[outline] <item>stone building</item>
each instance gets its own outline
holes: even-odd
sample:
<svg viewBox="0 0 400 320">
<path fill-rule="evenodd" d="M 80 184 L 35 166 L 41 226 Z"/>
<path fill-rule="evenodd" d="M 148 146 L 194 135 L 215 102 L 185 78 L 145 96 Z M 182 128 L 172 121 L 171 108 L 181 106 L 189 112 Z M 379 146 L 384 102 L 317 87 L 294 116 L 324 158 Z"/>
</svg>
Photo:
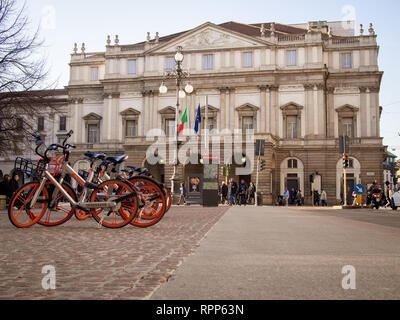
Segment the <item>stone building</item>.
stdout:
<svg viewBox="0 0 400 320">
<path fill-rule="evenodd" d="M 250 24 L 227 22 L 218 25 L 208 22 L 193 29 L 161 37 L 158 32 L 153 39 L 148 32 L 145 42 L 122 45 L 118 36 L 107 38 L 105 52 L 87 52 L 84 43 L 79 50 L 76 44 L 70 62 L 70 80 L 66 89 L 68 93 L 68 128 L 74 129 L 73 141 L 78 147 L 74 153 L 75 167 L 84 168 L 87 164 L 81 154 L 88 149 L 113 154 L 129 153 L 128 165 L 147 165 L 146 150 L 152 142 L 145 140 L 150 129 L 162 128 L 168 136 L 174 136 L 176 97 L 174 81 L 165 79 L 165 72 L 174 69 L 174 55 L 179 45 L 183 48 L 183 66 L 190 74 L 189 80 L 194 89 L 193 93 L 180 100 L 180 115 L 187 105 L 189 117 L 187 127 L 193 128 L 197 106 L 200 105 L 204 121 L 206 96 L 208 100 L 208 128 L 216 130 L 213 136 L 223 136 L 223 130 L 246 129 L 252 130 L 255 139 L 265 139 L 265 153 L 262 159 L 266 161 L 266 169 L 259 173 L 259 189 L 264 204 L 272 204 L 285 187 L 300 189 L 310 203 L 310 175 L 314 173 L 316 190 L 326 190 L 329 204 L 340 203 L 343 181 L 342 156 L 339 152 L 339 135 L 350 136 L 350 167 L 347 171 L 347 185 L 349 189 L 357 183 L 369 184 L 375 179 L 383 183 L 383 163 L 387 154 L 380 135 L 380 120 L 379 93 L 383 72 L 379 71 L 377 37 L 371 23 L 367 33 L 360 27 L 359 35 L 355 37 L 354 22 L 333 22 L 319 21 L 295 25 L 287 25 L 276 23 Z M 149 166 L 155 177 L 169 185 L 173 166 L 168 155 L 157 164 Z M 202 173 L 202 164 L 179 163 L 178 176 L 185 182 L 190 173 Z M 241 153 L 246 165 L 255 168 L 256 164 L 243 148 Z M 220 181 L 225 179 L 222 174 L 223 164 L 233 162 L 220 154 Z M 248 176 L 238 177 L 233 169 L 231 177 L 255 181 L 256 169 Z M 169 89 L 166 94 L 159 94 L 159 87 L 163 80 Z M 200 131 L 199 144 L 204 144 L 203 131 Z M 232 169 L 245 165 L 233 163 Z"/>
</svg>

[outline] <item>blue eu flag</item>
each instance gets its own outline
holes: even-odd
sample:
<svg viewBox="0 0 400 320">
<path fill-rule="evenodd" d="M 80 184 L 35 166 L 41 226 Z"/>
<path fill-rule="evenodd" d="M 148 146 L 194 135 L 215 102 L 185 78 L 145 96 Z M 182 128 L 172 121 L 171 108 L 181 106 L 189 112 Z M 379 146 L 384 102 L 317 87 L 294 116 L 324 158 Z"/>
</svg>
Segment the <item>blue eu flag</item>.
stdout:
<svg viewBox="0 0 400 320">
<path fill-rule="evenodd" d="M 199 129 L 199 123 L 201 123 L 201 114 L 200 105 L 199 103 L 198 107 L 195 123 L 194 129 L 195 133 L 198 133 Z"/>
</svg>

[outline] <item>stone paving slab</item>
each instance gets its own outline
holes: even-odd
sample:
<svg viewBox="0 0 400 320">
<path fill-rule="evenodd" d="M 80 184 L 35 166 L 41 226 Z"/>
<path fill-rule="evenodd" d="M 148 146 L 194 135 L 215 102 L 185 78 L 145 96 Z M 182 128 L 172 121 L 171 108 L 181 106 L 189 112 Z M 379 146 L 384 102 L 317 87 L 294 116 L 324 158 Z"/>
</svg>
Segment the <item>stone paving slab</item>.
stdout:
<svg viewBox="0 0 400 320">
<path fill-rule="evenodd" d="M 0 299 L 146 299 L 157 288 L 170 277 L 172 273 L 192 251 L 215 223 L 223 216 L 229 207 L 205 208 L 199 206 L 179 207 L 173 206 L 157 225 L 143 229 L 129 226 L 119 229 L 98 228 L 97 223 L 92 219 L 78 221 L 74 217 L 63 225 L 51 228 L 38 225 L 25 229 L 17 229 L 9 221 L 3 210 L 0 215 Z M 46 290 L 42 289 L 42 278 L 47 275 L 42 273 L 42 268 L 47 265 L 54 265 L 56 273 L 56 290 Z"/>
</svg>

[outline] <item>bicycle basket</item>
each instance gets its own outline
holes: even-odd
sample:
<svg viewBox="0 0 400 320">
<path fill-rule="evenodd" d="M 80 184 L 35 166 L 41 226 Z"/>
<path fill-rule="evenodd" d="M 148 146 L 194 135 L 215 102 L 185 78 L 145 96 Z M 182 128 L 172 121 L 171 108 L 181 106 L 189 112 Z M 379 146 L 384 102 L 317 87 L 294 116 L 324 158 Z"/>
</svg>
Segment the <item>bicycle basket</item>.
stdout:
<svg viewBox="0 0 400 320">
<path fill-rule="evenodd" d="M 63 167 L 65 158 L 64 156 L 60 156 L 58 157 L 54 157 L 50 158 L 50 161 L 48 165 L 48 172 L 55 176 L 58 174 L 59 174 Z"/>
<path fill-rule="evenodd" d="M 29 177 L 39 177 L 43 171 L 45 166 L 44 167 L 44 163 L 40 161 L 36 162 L 31 161 L 21 157 L 17 157 L 15 160 L 14 166 L 14 170 L 17 172 L 22 172 L 28 176 Z"/>
</svg>

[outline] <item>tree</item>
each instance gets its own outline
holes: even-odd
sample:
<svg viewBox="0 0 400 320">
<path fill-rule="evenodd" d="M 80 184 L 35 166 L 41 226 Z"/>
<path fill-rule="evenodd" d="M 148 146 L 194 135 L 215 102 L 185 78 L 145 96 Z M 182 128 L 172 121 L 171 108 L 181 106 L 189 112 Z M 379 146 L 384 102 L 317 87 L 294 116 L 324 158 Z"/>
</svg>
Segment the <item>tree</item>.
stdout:
<svg viewBox="0 0 400 320">
<path fill-rule="evenodd" d="M 28 140 L 30 133 L 35 130 L 33 116 L 44 110 L 48 107 L 53 108 L 52 101 L 52 90 L 45 86 L 48 76 L 45 59 L 40 56 L 39 49 L 43 46 L 43 41 L 39 39 L 39 26 L 33 34 L 30 22 L 25 12 L 25 5 L 19 8 L 16 0 L 0 0 L 0 157 L 11 153 L 15 155 Z"/>
</svg>

